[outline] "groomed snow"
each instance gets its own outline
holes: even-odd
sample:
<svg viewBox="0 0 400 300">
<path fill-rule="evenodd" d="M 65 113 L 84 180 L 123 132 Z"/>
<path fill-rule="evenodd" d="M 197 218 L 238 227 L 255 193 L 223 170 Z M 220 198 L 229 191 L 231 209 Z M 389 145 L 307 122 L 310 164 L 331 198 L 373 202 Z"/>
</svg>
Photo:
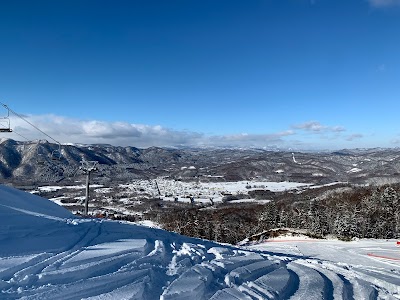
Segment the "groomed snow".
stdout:
<svg viewBox="0 0 400 300">
<path fill-rule="evenodd" d="M 261 242 L 241 248 L 185 237 L 158 229 L 118 222 L 95 219 L 79 219 L 53 202 L 0 184 L 0 299 L 218 299 L 400 299 L 400 251 L 393 240 L 368 240 L 348 242 L 299 238 L 283 238 Z"/>
</svg>

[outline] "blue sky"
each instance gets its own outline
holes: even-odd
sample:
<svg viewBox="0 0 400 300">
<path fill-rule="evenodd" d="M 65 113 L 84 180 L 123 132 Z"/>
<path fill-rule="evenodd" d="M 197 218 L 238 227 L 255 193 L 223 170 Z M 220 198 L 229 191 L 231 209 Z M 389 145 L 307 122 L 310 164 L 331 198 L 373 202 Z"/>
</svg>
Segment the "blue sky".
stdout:
<svg viewBox="0 0 400 300">
<path fill-rule="evenodd" d="M 301 149 L 328 149 L 366 147 L 398 147 L 400 142 L 399 112 L 400 108 L 400 0 L 250 0 L 210 0 L 52 1 L 15 1 L 0 1 L 0 100 L 15 111 L 25 115 L 38 126 L 61 142 L 102 143 L 143 147 L 153 146 L 216 146 L 271 147 Z M 11 123 L 14 130 L 29 139 L 44 138 L 20 120 L 13 118 Z M 19 138 L 13 134 L 7 137 Z"/>
</svg>

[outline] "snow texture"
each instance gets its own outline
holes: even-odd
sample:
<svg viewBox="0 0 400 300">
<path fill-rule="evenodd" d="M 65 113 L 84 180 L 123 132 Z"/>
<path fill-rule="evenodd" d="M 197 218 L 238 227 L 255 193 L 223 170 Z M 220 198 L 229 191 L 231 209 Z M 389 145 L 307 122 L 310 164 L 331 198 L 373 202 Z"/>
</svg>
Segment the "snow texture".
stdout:
<svg viewBox="0 0 400 300">
<path fill-rule="evenodd" d="M 192 299 L 366 299 L 400 299 L 400 252 L 394 240 L 366 240 L 347 242 L 332 240 L 296 239 L 282 238 L 240 247 L 229 246 L 186 237 L 158 229 L 119 222 L 93 219 L 78 219 L 62 207 L 46 199 L 5 186 L 0 186 L 0 299 Z"/>
</svg>

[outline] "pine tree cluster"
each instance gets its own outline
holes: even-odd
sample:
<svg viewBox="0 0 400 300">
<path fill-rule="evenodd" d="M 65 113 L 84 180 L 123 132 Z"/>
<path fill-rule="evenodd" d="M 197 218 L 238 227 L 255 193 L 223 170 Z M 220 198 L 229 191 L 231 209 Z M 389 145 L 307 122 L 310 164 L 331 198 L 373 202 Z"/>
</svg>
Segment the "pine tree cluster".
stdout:
<svg viewBox="0 0 400 300">
<path fill-rule="evenodd" d="M 265 205 L 227 206 L 222 206 L 216 209 L 181 209 L 162 215 L 158 221 L 168 230 L 174 231 L 185 235 L 234 244 L 254 234 L 276 228 L 292 228 L 305 229 L 310 235 L 321 237 L 332 235 L 344 240 L 349 240 L 353 238 L 374 238 L 381 239 L 400 238 L 400 185 L 387 185 L 378 187 L 359 187 L 330 194 L 322 198 L 317 197 L 312 199 L 307 196 L 302 200 L 293 202 L 289 200 L 273 201 Z"/>
</svg>

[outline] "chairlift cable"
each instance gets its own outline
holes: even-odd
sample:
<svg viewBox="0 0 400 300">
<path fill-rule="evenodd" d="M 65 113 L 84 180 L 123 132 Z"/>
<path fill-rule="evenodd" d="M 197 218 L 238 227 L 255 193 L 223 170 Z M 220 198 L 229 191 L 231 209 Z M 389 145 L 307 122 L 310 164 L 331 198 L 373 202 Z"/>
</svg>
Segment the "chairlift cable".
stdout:
<svg viewBox="0 0 400 300">
<path fill-rule="evenodd" d="M 14 114 L 15 115 L 26 122 L 33 127 L 46 136 L 55 142 L 60 146 L 61 146 L 61 143 L 56 140 L 45 132 L 39 128 L 35 125 L 33 124 L 25 118 L 23 117 L 19 114 L 14 111 L 5 104 L 4 104 L 0 102 L 2 105 L 4 107 Z"/>
<path fill-rule="evenodd" d="M 18 133 L 14 130 L 13 129 L 13 133 L 23 138 L 28 141 L 31 141 L 29 139 L 22 135 Z"/>
</svg>

